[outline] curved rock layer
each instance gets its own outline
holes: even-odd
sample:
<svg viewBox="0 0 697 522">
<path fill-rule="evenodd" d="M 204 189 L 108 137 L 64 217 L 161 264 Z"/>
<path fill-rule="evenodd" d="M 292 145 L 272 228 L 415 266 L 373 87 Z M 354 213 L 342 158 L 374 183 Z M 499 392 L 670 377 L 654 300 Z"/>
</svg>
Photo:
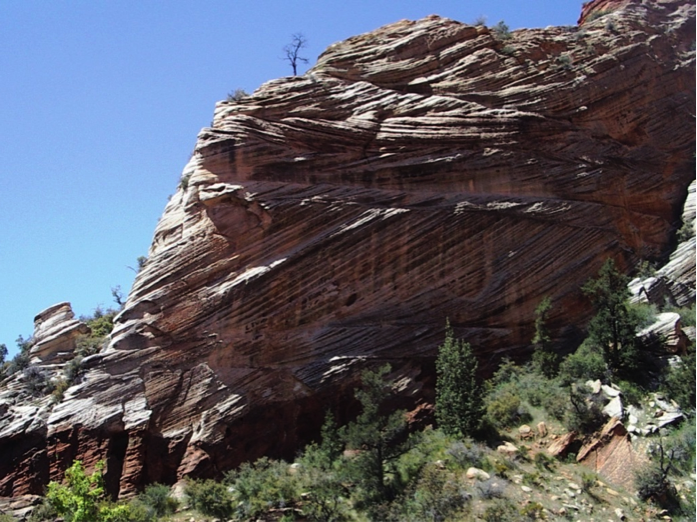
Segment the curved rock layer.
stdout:
<svg viewBox="0 0 697 522">
<path fill-rule="evenodd" d="M 574 336 L 590 315 L 578 289 L 610 256 L 628 270 L 641 259 L 663 259 L 669 254 L 688 184 L 694 177 L 694 6 L 682 0 L 657 2 L 623 1 L 613 12 L 575 27 L 515 31 L 508 40 L 488 30 L 437 17 L 399 22 L 330 46 L 306 75 L 270 81 L 243 101 L 218 103 L 212 128 L 203 129 L 179 187 L 158 224 L 147 264 L 138 276 L 106 351 L 87 359 L 83 382 L 69 389 L 31 441 L 10 437 L 0 442 L 24 477 L 2 481 L 2 494 L 31 492 L 45 478 L 57 478 L 72 459 L 106 459 L 109 488 L 124 495 L 151 481 L 171 483 L 187 475 L 211 476 L 260 454 L 287 455 L 316 432 L 327 406 L 343 403 L 363 366 L 389 361 L 404 396 L 414 403 L 428 398 L 432 390 L 432 363 L 448 317 L 457 334 L 472 343 L 484 365 L 503 355 L 521 355 L 533 335 L 534 309 L 544 296 L 551 296 L 555 311 L 551 321 L 558 338 Z"/>
</svg>

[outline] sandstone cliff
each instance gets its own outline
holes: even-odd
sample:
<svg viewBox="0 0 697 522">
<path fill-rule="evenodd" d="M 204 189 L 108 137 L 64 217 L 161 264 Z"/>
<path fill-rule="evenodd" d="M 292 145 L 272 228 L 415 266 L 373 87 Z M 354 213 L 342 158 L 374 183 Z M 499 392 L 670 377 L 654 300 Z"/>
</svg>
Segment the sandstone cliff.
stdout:
<svg viewBox="0 0 697 522">
<path fill-rule="evenodd" d="M 186 475 L 211 476 L 259 454 L 287 455 L 317 430 L 325 408 L 347 397 L 361 367 L 389 360 L 406 396 L 415 403 L 429 395 L 432 384 L 431 365 L 448 317 L 459 335 L 472 343 L 483 363 L 527 349 L 533 330 L 533 310 L 546 294 L 554 303 L 552 322 L 557 338 L 574 337 L 590 313 L 578 289 L 611 256 L 628 271 L 641 259 L 666 259 L 674 240 L 687 187 L 694 177 L 695 7 L 687 1 L 595 1 L 585 7 L 578 27 L 519 30 L 509 36 L 435 16 L 416 21 L 402 21 L 330 46 L 306 75 L 270 81 L 245 100 L 217 104 L 212 128 L 202 129 L 192 158 L 156 229 L 147 264 L 138 275 L 106 350 L 86 358 L 83 380 L 68 390 L 63 401 L 30 425 L 1 438 L 0 495 L 37 492 L 42 481 L 58 478 L 73 459 L 106 460 L 108 487 L 125 495 L 149 481 L 172 483 Z"/>
</svg>

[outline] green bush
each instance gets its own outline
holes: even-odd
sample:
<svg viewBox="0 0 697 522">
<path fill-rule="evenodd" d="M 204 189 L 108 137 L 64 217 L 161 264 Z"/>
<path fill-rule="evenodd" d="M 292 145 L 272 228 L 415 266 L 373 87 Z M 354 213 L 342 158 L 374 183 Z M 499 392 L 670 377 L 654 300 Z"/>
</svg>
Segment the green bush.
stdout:
<svg viewBox="0 0 697 522">
<path fill-rule="evenodd" d="M 53 522 L 59 515 L 52 503 L 48 499 L 44 498 L 42 502 L 32 510 L 31 514 L 27 520 L 27 522 Z"/>
<path fill-rule="evenodd" d="M 568 384 L 577 381 L 598 380 L 607 382 L 608 378 L 608 367 L 601 352 L 594 347 L 589 341 L 584 341 L 574 353 L 566 357 L 562 362 L 560 366 L 560 379 L 563 383 Z"/>
<path fill-rule="evenodd" d="M 154 514 L 159 517 L 171 514 L 175 512 L 179 504 L 177 500 L 170 495 L 170 488 L 164 484 L 155 483 L 147 486 L 142 493 L 138 496 L 138 500 L 144 505 L 151 509 Z"/>
<path fill-rule="evenodd" d="M 457 441 L 452 443 L 447 450 L 447 454 L 452 458 L 459 468 L 464 469 L 471 467 L 481 468 L 483 466 L 486 459 L 485 453 L 482 447 L 470 441 Z"/>
<path fill-rule="evenodd" d="M 225 480 L 234 489 L 234 497 L 237 502 L 236 512 L 247 518 L 255 518 L 273 508 L 283 508 L 299 499 L 300 493 L 297 480 L 289 472 L 289 467 L 287 463 L 262 457 L 253 463 L 243 463 L 238 470 L 228 473 Z"/>
<path fill-rule="evenodd" d="M 682 357 L 679 365 L 666 367 L 663 377 L 663 383 L 662 388 L 668 396 L 675 400 L 686 413 L 694 415 L 696 404 L 696 394 L 697 384 L 696 375 L 697 369 L 694 342 L 690 346 L 686 355 Z"/>
<path fill-rule="evenodd" d="M 508 26 L 502 19 L 494 26 L 491 29 L 497 39 L 501 40 L 508 40 L 512 38 L 512 35 Z"/>
<path fill-rule="evenodd" d="M 102 522 L 155 522 L 156 518 L 152 510 L 143 504 L 136 500 L 128 503 L 117 503 L 105 502 L 100 505 L 100 514 Z"/>
<path fill-rule="evenodd" d="M 60 517 L 64 518 L 66 522 L 131 522 L 127 517 L 127 507 L 107 503 L 102 471 L 105 465 L 102 461 L 98 462 L 92 475 L 87 475 L 81 461 L 76 461 L 65 471 L 65 480 L 63 484 L 50 482 L 47 489 L 46 500 Z"/>
<path fill-rule="evenodd" d="M 234 92 L 232 92 L 227 95 L 227 101 L 230 102 L 239 102 L 243 100 L 248 97 L 249 97 L 249 95 L 245 90 L 237 88 Z"/>
<path fill-rule="evenodd" d="M 530 502 L 522 507 L 520 510 L 520 514 L 526 519 L 531 520 L 544 520 L 545 517 L 543 505 L 537 502 Z"/>
<path fill-rule="evenodd" d="M 46 374 L 40 367 L 33 365 L 28 365 L 23 371 L 23 377 L 24 385 L 31 395 L 36 396 L 44 395 L 53 391 L 53 387 Z"/>
<path fill-rule="evenodd" d="M 26 340 L 20 335 L 16 341 L 16 343 L 19 349 L 18 353 L 14 356 L 10 362 L 5 365 L 5 375 L 11 375 L 27 368 L 30 364 L 30 357 L 29 353 L 31 348 L 32 342 L 31 338 Z"/>
<path fill-rule="evenodd" d="M 518 513 L 516 508 L 510 500 L 506 499 L 497 499 L 487 506 L 481 516 L 482 520 L 486 522 L 509 522 L 516 520 Z"/>
<path fill-rule="evenodd" d="M 534 464 L 538 469 L 548 471 L 553 471 L 556 466 L 556 460 L 545 453 L 541 451 L 536 453 L 533 459 Z"/>
<path fill-rule="evenodd" d="M 471 495 L 465 490 L 462 483 L 446 471 L 434 465 L 429 465 L 423 470 L 413 493 L 403 505 L 405 516 L 401 519 L 424 521 L 447 520 L 456 513 L 462 510 L 471 499 Z"/>
<path fill-rule="evenodd" d="M 491 478 L 477 483 L 476 488 L 478 491 L 481 498 L 487 500 L 498 498 L 504 498 L 508 483 L 503 477 L 493 477 Z"/>
<path fill-rule="evenodd" d="M 569 405 L 566 416 L 564 420 L 564 424 L 567 430 L 583 434 L 590 434 L 596 431 L 603 426 L 606 421 L 606 417 L 599 402 L 600 398 L 599 395 L 592 394 L 588 388 L 584 385 L 571 386 L 569 398 Z"/>
<path fill-rule="evenodd" d="M 51 393 L 52 399 L 55 403 L 62 402 L 65 391 L 70 387 L 70 383 L 65 379 L 60 378 L 54 384 L 54 388 Z"/>
<path fill-rule="evenodd" d="M 635 486 L 637 489 L 637 495 L 644 501 L 650 500 L 667 509 L 673 508 L 677 503 L 677 493 L 674 487 L 669 481 L 665 472 L 657 464 L 651 463 L 639 469 L 635 475 Z"/>
<path fill-rule="evenodd" d="M 513 387 L 509 385 L 505 385 L 500 388 L 498 388 L 488 395 L 485 402 L 488 420 L 494 425 L 499 428 L 509 428 L 527 422 L 532 418 Z"/>
<path fill-rule="evenodd" d="M 228 486 L 209 479 L 207 480 L 196 480 L 188 482 L 185 489 L 185 493 L 194 509 L 204 515 L 222 519 L 230 519 L 234 513 L 235 500 Z"/>
</svg>

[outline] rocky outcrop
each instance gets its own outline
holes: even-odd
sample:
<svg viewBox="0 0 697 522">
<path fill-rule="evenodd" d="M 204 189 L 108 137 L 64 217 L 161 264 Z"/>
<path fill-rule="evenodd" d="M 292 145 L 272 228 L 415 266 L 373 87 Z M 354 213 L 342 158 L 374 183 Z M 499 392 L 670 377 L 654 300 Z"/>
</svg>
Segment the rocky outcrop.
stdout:
<svg viewBox="0 0 697 522">
<path fill-rule="evenodd" d="M 696 292 L 696 249 L 697 245 L 695 235 L 695 188 L 696 182 L 694 179 L 688 188 L 681 218 L 682 225 L 678 239 L 682 239 L 666 264 L 649 277 L 639 277 L 632 280 L 629 285 L 633 302 L 646 302 L 662 306 L 666 303 L 679 306 L 689 306 L 695 302 Z"/>
<path fill-rule="evenodd" d="M 70 303 L 64 302 L 52 306 L 38 314 L 34 320 L 34 331 L 30 353 L 35 362 L 58 362 L 73 358 L 77 340 L 82 335 L 90 334 L 90 328 L 82 321 L 75 319 Z"/>
<path fill-rule="evenodd" d="M 614 484 L 623 486 L 629 489 L 633 488 L 635 472 L 648 461 L 646 457 L 635 451 L 631 443 L 629 434 L 618 418 L 613 417 L 605 425 L 600 432 L 596 434 L 582 446 L 577 455 L 577 461 L 591 467 L 595 472 L 600 474 Z"/>
<path fill-rule="evenodd" d="M 66 362 L 74 358 L 78 339 L 90 333 L 89 326 L 75 318 L 70 303 L 59 303 L 39 313 L 34 319 L 34 331 L 29 352 L 31 358 L 29 367 L 4 379 L 0 387 L 0 491 L 5 495 L 19 495 L 30 493 L 42 494 L 49 477 L 48 455 L 46 449 L 47 423 L 54 405 L 55 397 L 37 393 L 38 384 L 49 389 L 55 387 L 55 383 L 64 379 L 63 371 Z"/>
<path fill-rule="evenodd" d="M 557 339 L 574 337 L 592 312 L 578 289 L 611 256 L 627 271 L 641 259 L 667 257 L 687 185 L 693 177 L 694 123 L 694 7 L 685 1 L 631 2 L 613 13 L 613 31 L 593 20 L 578 28 L 521 29 L 505 40 L 488 30 L 437 17 L 399 22 L 331 46 L 305 76 L 270 81 L 245 100 L 217 104 L 212 128 L 202 129 L 193 155 L 157 227 L 146 265 L 139 273 L 106 350 L 85 359 L 83 381 L 70 388 L 45 423 L 44 454 L 36 457 L 36 470 L 13 478 L 28 485 L 32 476 L 57 478 L 75 457 L 89 464 L 106 459 L 108 487 L 125 496 L 149 481 L 172 483 L 187 475 L 212 476 L 260 454 L 292 455 L 299 443 L 316 434 L 327 406 L 345 420 L 352 413 L 351 390 L 364 366 L 390 362 L 403 397 L 413 405 L 432 394 L 433 360 L 447 320 L 475 348 L 483 366 L 503 355 L 518 355 L 527 349 L 534 330 L 534 310 L 545 295 L 555 304 L 549 323 Z"/>
</svg>

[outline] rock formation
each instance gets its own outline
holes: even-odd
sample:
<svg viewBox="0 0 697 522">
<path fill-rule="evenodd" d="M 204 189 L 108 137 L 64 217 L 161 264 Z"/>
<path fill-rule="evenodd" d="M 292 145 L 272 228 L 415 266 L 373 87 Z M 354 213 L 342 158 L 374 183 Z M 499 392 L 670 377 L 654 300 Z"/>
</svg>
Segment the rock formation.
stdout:
<svg viewBox="0 0 697 522">
<path fill-rule="evenodd" d="M 82 321 L 75 319 L 70 303 L 64 302 L 48 308 L 37 315 L 34 320 L 34 327 L 33 342 L 30 354 L 35 360 L 35 362 L 62 361 L 73 358 L 77 340 L 79 336 L 89 334 L 90 328 Z"/>
<path fill-rule="evenodd" d="M 694 177 L 694 7 L 686 0 L 595 2 L 585 8 L 582 26 L 515 31 L 511 36 L 433 16 L 418 21 L 402 21 L 330 46 L 305 76 L 279 79 L 262 85 L 250 98 L 217 104 L 212 128 L 202 130 L 179 187 L 170 200 L 156 229 L 148 261 L 139 274 L 118 318 L 109 348 L 84 360 L 86 371 L 44 423 L 0 440 L 2 455 L 11 455 L 12 470 L 4 469 L 0 495 L 36 492 L 41 481 L 58 478 L 75 457 L 90 465 L 100 458 L 107 461 L 106 480 L 111 491 L 126 495 L 150 481 L 173 483 L 186 475 L 212 476 L 260 454 L 291 455 L 300 443 L 317 433 L 325 407 L 337 408 L 340 419 L 350 414 L 349 397 L 362 367 L 390 361 L 404 397 L 414 404 L 432 392 L 432 363 L 448 317 L 457 334 L 472 344 L 484 365 L 527 349 L 533 334 L 534 310 L 545 295 L 554 305 L 550 326 L 558 339 L 573 337 L 589 318 L 590 308 L 578 289 L 610 256 L 629 271 L 639 260 L 667 258 L 678 225 L 686 188 Z M 587 15 L 595 4 L 612 4 L 617 9 L 594 21 Z"/>
</svg>

